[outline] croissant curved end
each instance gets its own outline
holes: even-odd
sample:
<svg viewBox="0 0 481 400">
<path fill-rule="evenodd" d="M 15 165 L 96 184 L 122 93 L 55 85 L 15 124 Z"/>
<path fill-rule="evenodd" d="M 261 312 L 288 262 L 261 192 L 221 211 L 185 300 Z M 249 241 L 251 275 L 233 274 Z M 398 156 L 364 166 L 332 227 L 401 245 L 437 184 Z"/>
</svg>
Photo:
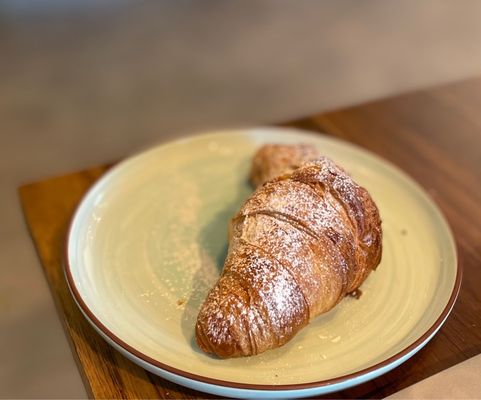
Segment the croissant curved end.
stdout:
<svg viewBox="0 0 481 400">
<path fill-rule="evenodd" d="M 257 354 L 255 339 L 251 334 L 253 326 L 249 324 L 249 319 L 251 319 L 254 311 L 250 306 L 248 297 L 241 287 L 236 284 L 233 288 L 234 280 L 227 278 L 220 281 L 209 294 L 198 316 L 196 326 L 196 339 L 198 345 L 203 352 L 214 354 L 219 357 L 224 358 L 236 357 Z M 225 290 L 226 286 L 230 286 L 230 293 Z"/>
</svg>

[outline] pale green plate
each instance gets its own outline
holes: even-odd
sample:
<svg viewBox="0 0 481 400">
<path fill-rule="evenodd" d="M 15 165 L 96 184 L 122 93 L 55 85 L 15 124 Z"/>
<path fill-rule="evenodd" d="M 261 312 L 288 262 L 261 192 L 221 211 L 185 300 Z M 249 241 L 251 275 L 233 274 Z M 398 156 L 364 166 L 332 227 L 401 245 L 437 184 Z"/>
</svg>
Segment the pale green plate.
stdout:
<svg viewBox="0 0 481 400">
<path fill-rule="evenodd" d="M 259 128 L 199 135 L 161 145 L 127 160 L 108 172 L 85 197 L 74 217 L 68 239 L 66 274 L 74 297 L 84 314 L 105 339 L 139 365 L 177 383 L 208 392 L 234 397 L 298 397 L 332 392 L 372 379 L 404 361 L 421 348 L 437 331 L 453 306 L 460 284 L 454 241 L 447 224 L 438 209 L 420 187 L 397 168 L 360 148 L 333 138 L 289 129 Z M 194 324 L 201 303 L 219 275 L 226 250 L 228 221 L 252 191 L 247 180 L 251 157 L 262 143 L 313 142 L 320 151 L 344 167 L 356 181 L 368 189 L 380 209 L 384 231 L 382 263 L 363 285 L 361 299 L 346 298 L 330 312 L 316 319 L 284 347 L 249 358 L 222 360 L 207 355 L 199 350 L 194 341 Z"/>
</svg>

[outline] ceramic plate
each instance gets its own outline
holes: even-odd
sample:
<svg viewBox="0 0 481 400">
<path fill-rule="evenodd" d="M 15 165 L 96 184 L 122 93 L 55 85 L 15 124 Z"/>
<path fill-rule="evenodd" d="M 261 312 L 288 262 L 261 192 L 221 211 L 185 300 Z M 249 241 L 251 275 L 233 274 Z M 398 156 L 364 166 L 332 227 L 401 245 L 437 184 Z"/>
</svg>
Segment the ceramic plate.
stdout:
<svg viewBox="0 0 481 400">
<path fill-rule="evenodd" d="M 290 129 L 259 128 L 197 135 L 159 146 L 122 162 L 106 174 L 85 196 L 72 221 L 67 244 L 66 276 L 75 300 L 88 320 L 109 343 L 142 367 L 169 380 L 198 390 L 231 397 L 300 397 L 332 392 L 358 384 L 385 373 L 410 357 L 429 341 L 448 316 L 459 290 L 461 274 L 457 265 L 455 245 L 447 223 L 435 205 L 416 183 L 397 168 L 365 150 L 334 138 Z M 204 354 L 195 344 L 194 327 L 199 306 L 219 275 L 226 252 L 228 221 L 252 191 L 247 180 L 251 157 L 261 144 L 309 142 L 346 169 L 356 181 L 368 189 L 380 209 L 384 233 L 382 262 L 362 286 L 363 295 L 360 299 L 346 298 L 330 312 L 317 318 L 285 346 L 254 357 L 223 360 Z"/>
</svg>

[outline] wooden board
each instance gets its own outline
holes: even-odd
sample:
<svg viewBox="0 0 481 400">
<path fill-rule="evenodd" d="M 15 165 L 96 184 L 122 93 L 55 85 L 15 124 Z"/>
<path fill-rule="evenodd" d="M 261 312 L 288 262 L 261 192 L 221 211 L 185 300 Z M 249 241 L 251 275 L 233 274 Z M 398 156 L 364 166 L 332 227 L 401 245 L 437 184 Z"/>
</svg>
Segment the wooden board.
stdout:
<svg viewBox="0 0 481 400">
<path fill-rule="evenodd" d="M 360 145 L 395 163 L 420 183 L 444 212 L 454 232 L 458 244 L 459 261 L 464 269 L 464 280 L 458 300 L 451 315 L 440 331 L 427 346 L 411 359 L 394 370 L 374 380 L 348 390 L 329 395 L 330 398 L 378 398 L 386 396 L 481 352 L 481 292 L 479 288 L 481 280 L 481 128 L 481 79 L 476 79 L 401 96 L 284 124 L 327 133 Z M 82 316 L 69 293 L 62 269 L 62 257 L 66 230 L 74 209 L 86 191 L 109 167 L 105 166 L 23 186 L 19 190 L 24 214 L 74 354 L 90 395 L 96 398 L 207 398 L 214 397 L 178 386 L 149 373 L 129 361 L 105 343 Z"/>
</svg>

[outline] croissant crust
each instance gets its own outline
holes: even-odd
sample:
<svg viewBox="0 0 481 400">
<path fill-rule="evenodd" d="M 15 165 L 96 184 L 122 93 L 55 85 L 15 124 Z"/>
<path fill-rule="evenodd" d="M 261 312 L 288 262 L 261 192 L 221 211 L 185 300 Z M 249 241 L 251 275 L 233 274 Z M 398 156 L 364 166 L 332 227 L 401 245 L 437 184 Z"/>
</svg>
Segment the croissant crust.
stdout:
<svg viewBox="0 0 481 400">
<path fill-rule="evenodd" d="M 196 324 L 196 340 L 202 350 L 223 358 L 255 355 L 283 345 L 315 317 L 331 309 L 349 293 L 357 290 L 370 273 L 380 263 L 382 233 L 379 212 L 368 192 L 354 182 L 346 172 L 329 159 L 322 157 L 293 168 L 286 168 L 281 176 L 272 179 L 272 168 L 265 167 L 270 152 L 264 150 L 264 157 L 255 157 L 251 176 L 254 182 L 261 184 L 230 222 L 229 249 L 221 276 L 201 307 Z M 303 157 L 310 159 L 317 155 L 313 150 L 297 149 L 300 156 L 296 163 Z M 283 172 L 278 167 L 276 173 Z"/>
</svg>

